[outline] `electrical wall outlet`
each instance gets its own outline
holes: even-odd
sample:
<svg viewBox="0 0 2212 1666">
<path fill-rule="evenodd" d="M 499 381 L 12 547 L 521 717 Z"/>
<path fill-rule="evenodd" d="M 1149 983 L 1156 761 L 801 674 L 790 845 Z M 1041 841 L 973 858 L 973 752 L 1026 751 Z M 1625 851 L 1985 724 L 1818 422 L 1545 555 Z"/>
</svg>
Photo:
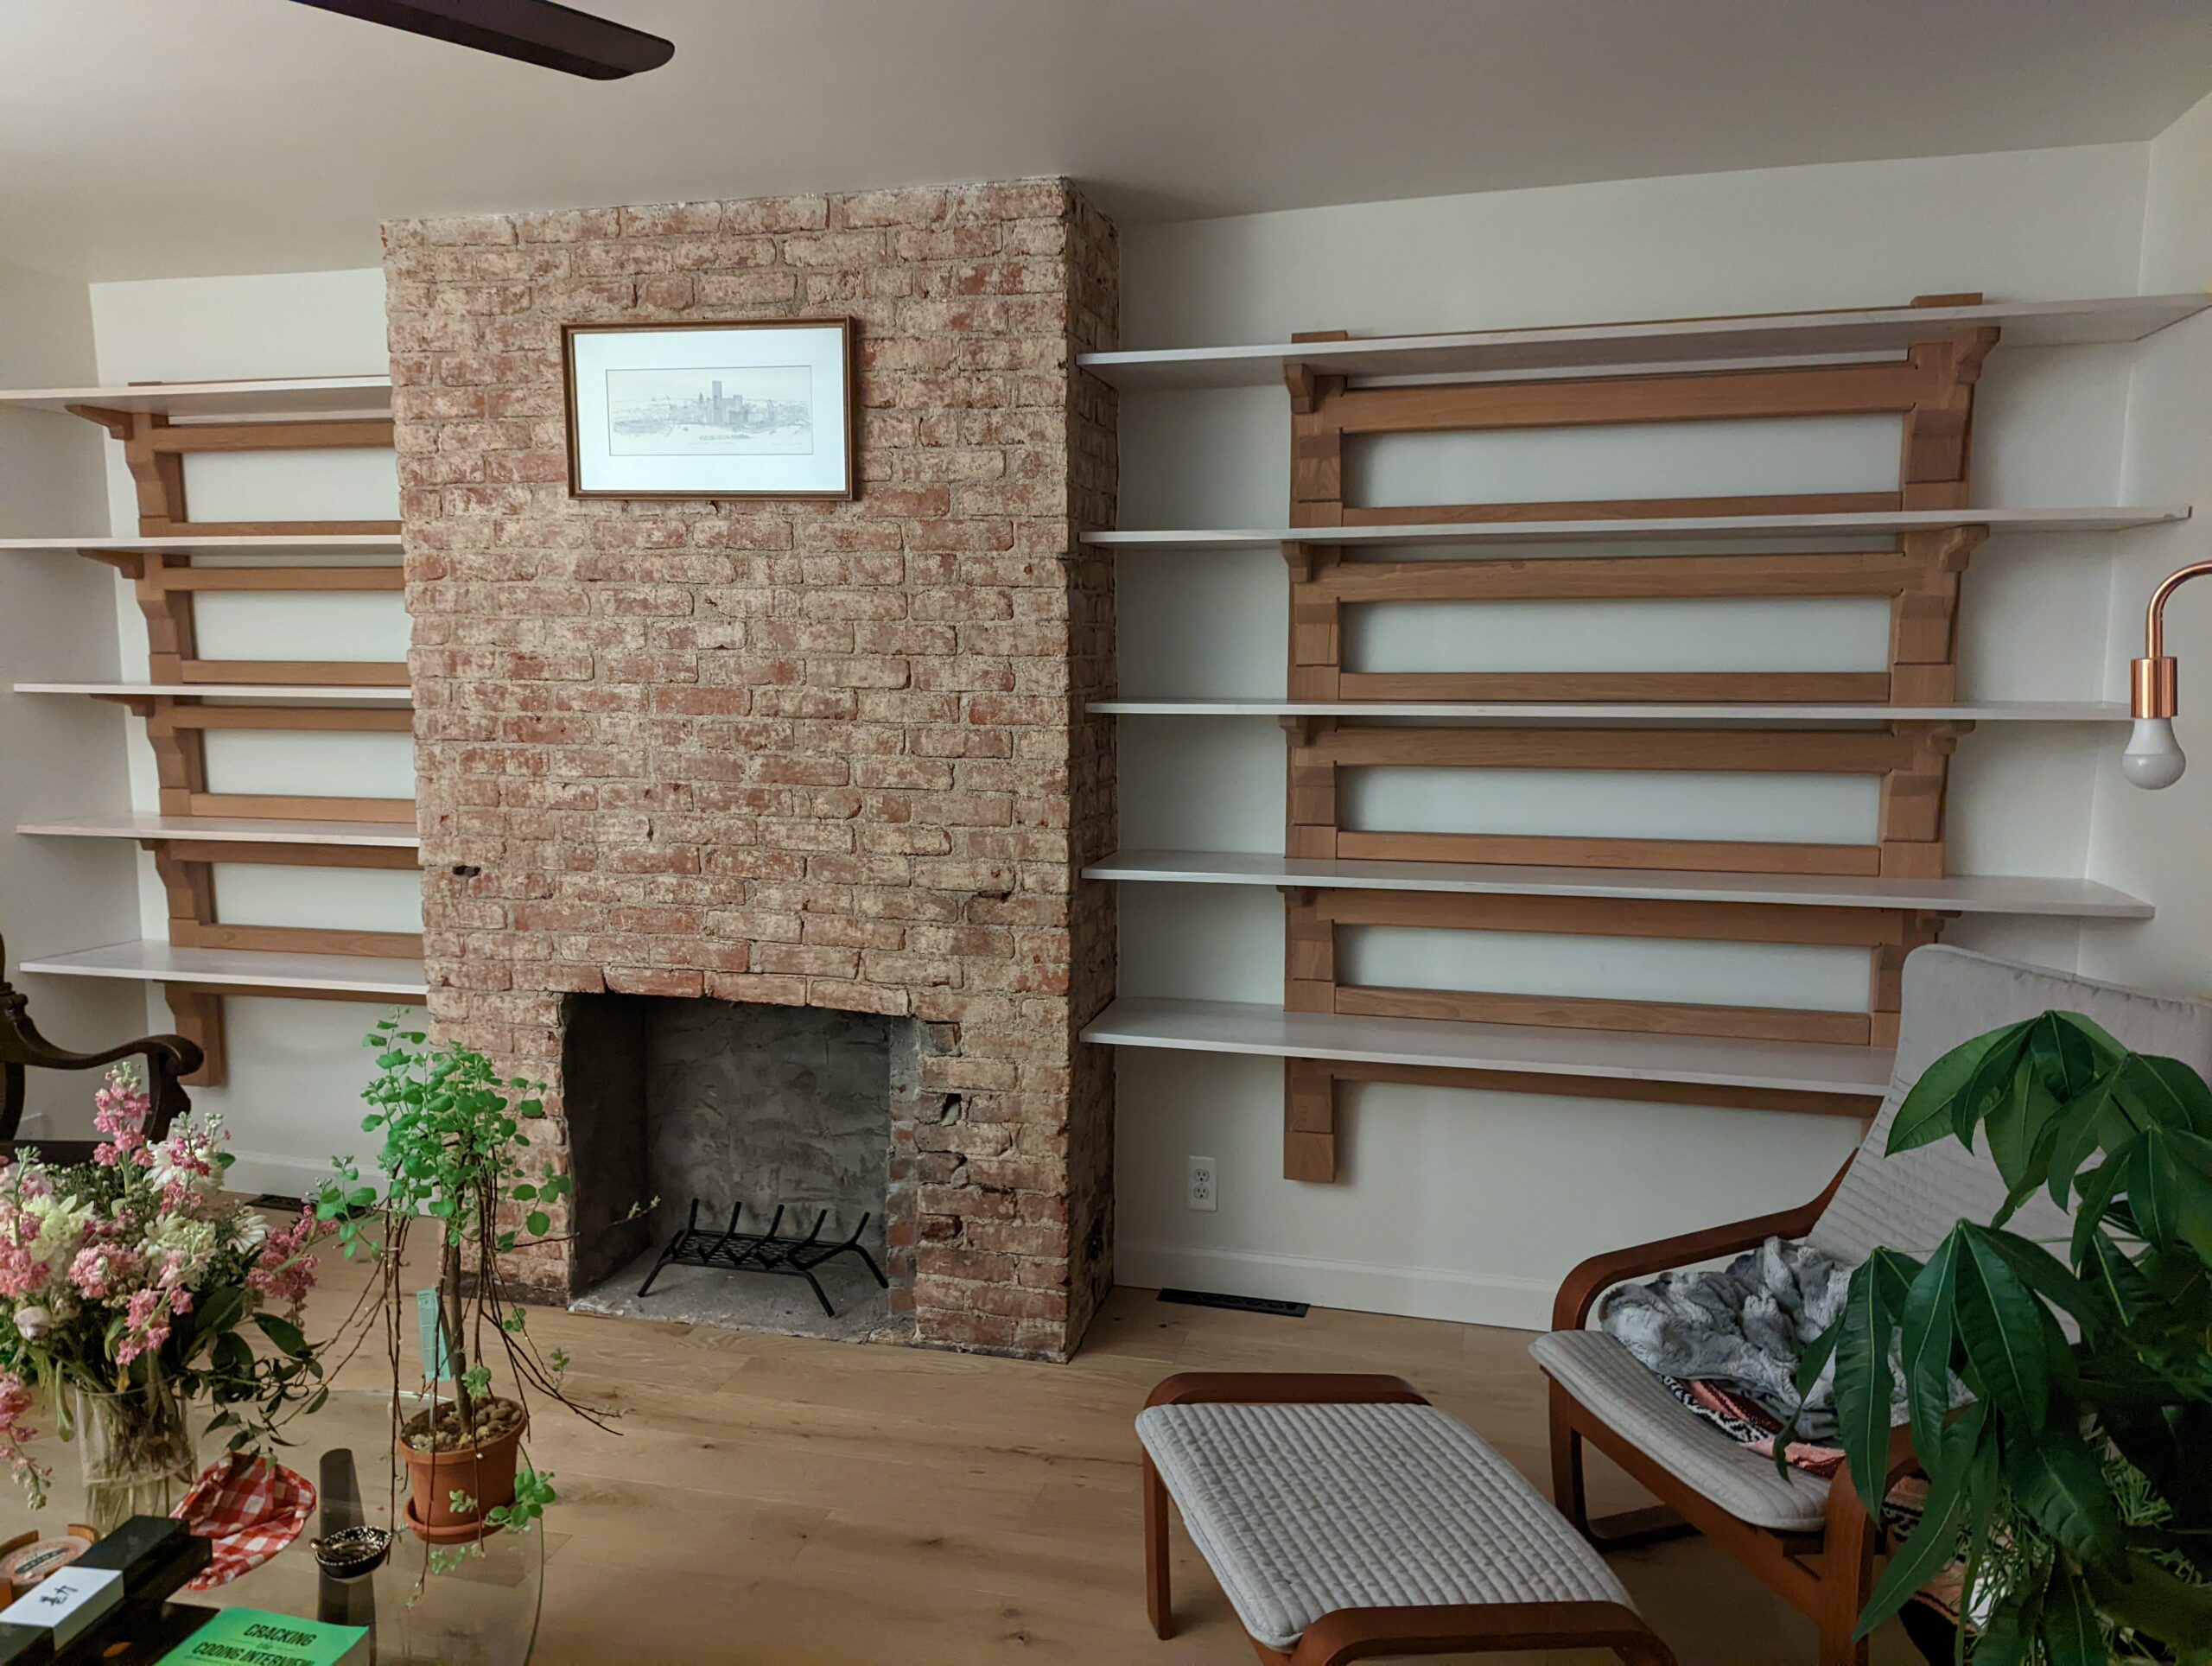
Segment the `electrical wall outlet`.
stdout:
<svg viewBox="0 0 2212 1666">
<path fill-rule="evenodd" d="M 1217 1210 L 1217 1173 L 1215 1160 L 1210 1157 L 1192 1155 L 1187 1159 L 1186 1205 L 1190 1210 L 1212 1212 Z"/>
</svg>

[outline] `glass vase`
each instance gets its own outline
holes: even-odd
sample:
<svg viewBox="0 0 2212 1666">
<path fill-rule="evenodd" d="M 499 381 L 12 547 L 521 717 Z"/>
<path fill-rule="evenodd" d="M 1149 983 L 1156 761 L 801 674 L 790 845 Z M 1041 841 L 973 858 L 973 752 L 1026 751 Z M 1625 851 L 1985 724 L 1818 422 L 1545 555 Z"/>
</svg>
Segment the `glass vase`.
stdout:
<svg viewBox="0 0 2212 1666">
<path fill-rule="evenodd" d="M 184 1403 L 165 1383 L 119 1393 L 102 1393 L 79 1389 L 75 1396 L 78 1440 L 88 1524 L 103 1536 L 133 1515 L 168 1516 L 195 1480 L 199 1466 Z"/>
</svg>

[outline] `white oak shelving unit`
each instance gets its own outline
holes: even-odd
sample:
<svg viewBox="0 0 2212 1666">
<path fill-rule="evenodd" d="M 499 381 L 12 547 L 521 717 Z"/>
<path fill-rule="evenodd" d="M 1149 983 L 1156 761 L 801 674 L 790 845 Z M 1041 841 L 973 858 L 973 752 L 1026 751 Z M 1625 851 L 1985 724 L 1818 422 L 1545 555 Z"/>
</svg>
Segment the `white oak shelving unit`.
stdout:
<svg viewBox="0 0 2212 1666">
<path fill-rule="evenodd" d="M 200 423 L 226 425 L 389 419 L 391 412 L 391 383 L 388 375 L 155 383 L 73 388 L 0 391 L 0 405 L 77 415 L 88 410 L 156 417 L 177 425 Z"/>
<path fill-rule="evenodd" d="M 2018 302 L 1936 296 L 1901 307 L 1352 340 L 1335 332 L 1281 343 L 1084 354 L 1082 368 L 1126 391 L 1284 386 L 1290 416 L 1290 519 L 1282 526 L 1111 531 L 1083 535 L 1100 549 L 1192 555 L 1277 549 L 1290 575 L 1289 670 L 1284 698 L 1116 697 L 1088 708 L 1116 717 L 1276 719 L 1290 745 L 1285 853 L 1121 850 L 1084 868 L 1090 882 L 1277 887 L 1286 899 L 1284 1005 L 1122 997 L 1084 1030 L 1097 1045 L 1247 1054 L 1285 1060 L 1284 1175 L 1296 1180 L 1336 1178 L 1339 1085 L 1367 1080 L 1585 1094 L 1866 1116 L 1889 1086 L 1901 961 L 1954 917 L 1987 914 L 2118 922 L 2150 918 L 2150 903 L 2082 877 L 1952 874 L 1943 860 L 1950 750 L 1980 724 L 2027 731 L 2128 722 L 2125 706 L 2104 701 L 1971 700 L 1956 688 L 1961 576 L 1985 542 L 2113 536 L 2188 519 L 2190 506 L 1975 506 L 1969 463 L 1975 383 L 1993 348 L 2138 342 L 2212 306 L 2212 295 Z M 1347 439 L 1381 435 L 1895 413 L 1904 434 L 1894 492 L 1373 507 L 1353 501 L 1344 458 Z M 1372 672 L 1346 664 L 1344 609 L 1364 603 L 1880 595 L 1891 607 L 1888 664 L 1882 671 Z M 1365 766 L 1818 773 L 1878 777 L 1881 806 L 1872 843 L 1389 832 L 1346 825 L 1337 774 Z M 1357 985 L 1338 961 L 1338 931 L 1375 925 L 1857 947 L 1870 958 L 1865 1013 Z"/>
<path fill-rule="evenodd" d="M 1109 715 L 1429 720 L 1500 725 L 1527 725 L 1601 722 L 1611 726 L 1768 728 L 1891 725 L 1903 723 L 1967 725 L 1981 722 L 2043 724 L 2126 723 L 2131 718 L 2126 704 L 2107 702 L 1998 702 L 1936 706 L 1758 703 L 1672 703 L 1376 701 L 1349 702 L 1201 700 L 1111 700 L 1090 703 L 1088 710 Z"/>
<path fill-rule="evenodd" d="M 427 993 L 420 958 L 193 949 L 153 941 L 130 941 L 51 956 L 25 957 L 21 970 L 53 976 L 109 978 L 219 991 L 227 989 L 367 996 L 397 1001 L 425 1000 Z"/>
<path fill-rule="evenodd" d="M 361 705 L 405 708 L 411 706 L 411 692 L 404 688 L 374 685 L 261 684 L 210 683 L 107 683 L 21 682 L 13 685 L 16 693 L 47 696 L 82 696 L 130 703 L 170 699 L 216 699 L 270 703 L 288 707 Z"/>
<path fill-rule="evenodd" d="M 204 738 L 212 730 L 395 733 L 409 728 L 412 700 L 404 664 L 315 660 L 209 660 L 198 652 L 194 601 L 206 593 L 397 593 L 404 586 L 397 521 L 196 522 L 188 510 L 184 460 L 194 454 L 391 447 L 391 383 L 381 375 L 160 384 L 0 391 L 0 406 L 60 412 L 95 423 L 120 442 L 138 494 L 137 536 L 0 539 L 0 553 L 33 558 L 70 554 L 105 562 L 129 580 L 148 622 L 150 662 L 144 681 L 18 680 L 17 694 L 92 697 L 120 703 L 143 719 L 158 767 L 160 803 L 155 814 L 46 817 L 17 828 L 23 836 L 133 842 L 151 853 L 168 902 L 168 940 L 119 943 L 25 957 L 27 974 L 134 980 L 163 988 L 179 1029 L 200 1043 L 208 1061 L 194 1082 L 219 1085 L 227 1073 L 221 998 L 232 995 L 418 1002 L 427 999 L 418 933 L 229 923 L 220 918 L 215 868 L 227 863 L 414 870 L 420 859 L 411 799 L 216 792 L 208 785 Z"/>
<path fill-rule="evenodd" d="M 1197 552 L 1270 549 L 1288 545 L 1327 545 L 1357 549 L 1442 547 L 1490 543 L 1526 544 L 1605 543 L 1632 554 L 1638 544 L 1771 541 L 1787 538 L 1823 539 L 1937 531 L 1967 525 L 2016 536 L 2113 532 L 2189 519 L 2189 506 L 1931 511 L 1657 517 L 1633 519 L 1478 521 L 1425 525 L 1365 525 L 1328 527 L 1091 531 L 1082 535 L 1083 543 L 1109 548 Z"/>
<path fill-rule="evenodd" d="M 0 553 L 75 554 L 103 559 L 151 554 L 235 556 L 263 556 L 281 558 L 327 555 L 400 554 L 403 542 L 397 535 L 359 534 L 299 538 L 270 535 L 219 537 L 115 537 L 76 539 L 0 538 Z"/>
<path fill-rule="evenodd" d="M 1878 1096 L 1888 1086 L 1891 1054 L 1887 1049 L 1567 1030 L 1541 1027 L 1292 1012 L 1253 1003 L 1116 999 L 1081 1034 L 1096 1044 L 1257 1055 L 1306 1060 L 1489 1071 L 1567 1078 L 1798 1094 Z"/>
<path fill-rule="evenodd" d="M 1916 306 L 1377 338 L 1086 353 L 1077 359 L 1082 367 L 1122 390 L 1196 389 L 1280 385 L 1288 365 L 1351 378 L 1425 377 L 1465 381 L 1502 376 L 1552 378 L 1591 368 L 1674 374 L 1779 359 L 1809 365 L 1834 365 L 1861 356 L 1895 358 L 1934 337 L 1963 331 L 1996 329 L 2011 346 L 2050 347 L 2138 341 L 2212 306 L 2212 296 L 2188 294 L 2063 302 Z"/>
<path fill-rule="evenodd" d="M 170 840 L 208 843 L 306 846 L 338 846 L 413 850 L 420 848 L 419 834 L 411 827 L 386 827 L 346 822 L 291 822 L 238 817 L 136 815 L 61 819 L 20 823 L 16 831 L 31 836 L 124 839 L 140 843 Z"/>
<path fill-rule="evenodd" d="M 1295 860 L 1274 855 L 1222 851 L 1122 850 L 1083 869 L 1084 878 L 1129 883 L 1182 884 L 1750 903 L 1790 906 L 1892 909 L 1958 913 L 2139 920 L 2153 915 L 2149 903 L 2087 879 L 1959 875 L 1931 880 L 1716 873 L 1351 860 Z"/>
</svg>

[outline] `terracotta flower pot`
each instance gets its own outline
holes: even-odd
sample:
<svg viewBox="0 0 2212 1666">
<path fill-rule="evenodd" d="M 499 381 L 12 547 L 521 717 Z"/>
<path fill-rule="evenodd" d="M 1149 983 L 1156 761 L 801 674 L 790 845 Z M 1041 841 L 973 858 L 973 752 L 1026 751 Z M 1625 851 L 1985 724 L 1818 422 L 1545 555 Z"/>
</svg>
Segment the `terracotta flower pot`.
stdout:
<svg viewBox="0 0 2212 1666">
<path fill-rule="evenodd" d="M 526 1413 L 511 1429 L 475 1447 L 421 1453 L 404 1439 L 398 1443 L 409 1472 L 410 1497 L 405 1510 L 406 1523 L 417 1536 L 433 1544 L 470 1542 L 498 1530 L 480 1519 L 486 1511 L 513 1503 L 521 1440 L 527 1430 Z M 465 1513 L 453 1510 L 451 1498 L 457 1490 L 474 1501 L 474 1507 Z"/>
</svg>

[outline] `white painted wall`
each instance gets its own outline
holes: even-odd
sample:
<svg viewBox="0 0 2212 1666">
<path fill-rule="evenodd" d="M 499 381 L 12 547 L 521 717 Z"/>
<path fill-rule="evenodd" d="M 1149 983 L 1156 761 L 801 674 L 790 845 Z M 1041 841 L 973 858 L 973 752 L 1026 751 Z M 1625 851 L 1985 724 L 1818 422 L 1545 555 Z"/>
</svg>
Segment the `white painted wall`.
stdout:
<svg viewBox="0 0 2212 1666">
<path fill-rule="evenodd" d="M 1897 302 L 1918 294 L 1979 289 L 1993 298 L 2063 298 L 2202 284 L 2203 270 L 2152 280 L 2139 258 L 2147 178 L 2202 224 L 2205 193 L 2183 200 L 2183 158 L 2129 145 L 1645 181 L 1313 210 L 1124 231 L 1124 342 L 1137 347 L 1278 340 L 1298 329 L 1408 332 Z M 1265 1061 L 1124 1051 L 1121 1061 L 1117 1269 L 1125 1281 L 1198 1286 L 1432 1316 L 1540 1326 L 1561 1272 L 1593 1251 L 1802 1201 L 1821 1186 L 1856 1136 L 1844 1120 L 1378 1085 L 1352 1094 L 1347 1178 L 1329 1187 L 1281 1180 L 1281 1067 Z M 1403 441 L 1361 465 L 1372 500 L 1408 502 L 1841 488 L 1894 477 L 1894 427 L 1825 422 Z M 1378 610 L 1355 628 L 1355 650 L 1371 669 L 1697 664 L 1811 668 L 1878 665 L 1883 637 L 1856 602 Z M 1586 833 L 1869 830 L 1872 792 L 1852 781 L 1390 771 L 1354 793 L 1378 823 Z M 1865 988 L 1833 955 L 1409 932 L 1370 934 L 1357 951 L 1375 979 L 1568 992 L 1635 983 L 1685 998 L 1839 1005 Z M 1978 501 L 2015 506 L 2119 502 L 2128 419 L 2148 396 L 2133 349 L 1999 350 L 1982 384 L 1977 432 Z M 1119 572 L 1122 694 L 1276 696 L 1283 691 L 1286 577 L 1276 556 L 1124 555 Z M 1967 696 L 2083 698 L 2109 690 L 2106 623 L 2118 539 L 1992 539 L 1969 575 L 1961 655 Z M 1288 498 L 1283 395 L 1269 389 L 1124 397 L 1122 524 L 1128 528 L 1281 524 Z M 1284 740 L 1268 722 L 1122 719 L 1121 795 L 1124 843 L 1281 850 Z M 2079 874 L 2088 862 L 2100 735 L 2085 730 L 1971 735 L 1954 769 L 1952 858 L 1961 872 Z M 1126 993 L 1274 1002 L 1281 995 L 1281 905 L 1267 891 L 1123 887 L 1122 987 Z M 1980 920 L 1954 926 L 1950 940 L 2068 968 L 2083 954 L 2076 926 Z M 2202 365 L 2164 397 L 2199 402 L 2171 469 L 2129 480 L 2131 498 L 2205 495 Z M 2186 912 L 2169 893 L 2191 892 L 2202 944 L 2208 888 L 2182 853 L 2137 852 L 2102 875 Z M 1218 1160 L 1220 1211 L 1183 1207 L 1185 1158 Z M 2152 927 L 2099 927 L 2100 954 L 2125 957 Z"/>
<path fill-rule="evenodd" d="M 2159 917 L 2133 931 L 2094 928 L 2084 932 L 2084 970 L 2158 988 L 2212 995 L 2212 579 L 2199 579 L 2179 591 L 2166 610 L 2167 652 L 2180 658 L 2183 696 L 2175 732 L 2193 761 L 2183 779 L 2163 792 L 2145 792 L 2125 784 L 2113 748 L 2101 760 L 2090 843 L 2092 875 L 2156 898 Z M 2212 514 L 2212 327 L 2201 315 L 2139 347 L 2127 410 L 2124 489 L 2130 497 L 2197 502 L 2196 522 L 2134 535 L 2113 568 L 2106 666 L 2108 694 L 2125 698 L 2127 660 L 2144 652 L 2142 608 L 2158 580 L 2183 564 L 2212 556 L 2204 517 Z M 2212 98 L 2207 98 L 2151 144 L 2139 283 L 2148 292 L 2212 289 Z"/>
<path fill-rule="evenodd" d="M 374 373 L 385 366 L 382 273 L 375 270 L 107 283 L 91 286 L 90 316 L 101 382 Z M 378 1008 L 373 1004 L 226 997 L 230 1081 L 194 1097 L 226 1116 L 238 1156 L 234 1185 L 295 1193 L 313 1182 L 337 1153 L 365 1153 L 358 1095 L 367 1065 L 360 1040 Z M 397 515 L 397 484 L 389 449 L 200 455 L 186 459 L 187 503 L 195 519 L 391 518 Z M 200 652 L 208 658 L 392 660 L 406 656 L 407 620 L 398 595 L 204 595 L 197 603 Z M 226 732 L 208 735 L 209 781 L 215 791 L 405 797 L 412 793 L 411 745 L 407 735 Z M 419 930 L 419 882 L 409 872 L 222 864 L 215 871 L 218 916 L 225 921 L 403 931 Z M 143 676 L 147 640 L 143 616 L 125 585 L 115 583 L 111 645 L 128 676 Z M 119 536 L 137 531 L 136 505 L 118 443 L 79 439 L 92 461 L 105 444 L 108 518 Z M 163 936 L 167 909 L 149 857 L 139 859 L 134 925 L 113 935 Z M 135 721 L 128 734 L 130 800 L 142 811 L 156 805 L 153 755 Z M 147 994 L 149 1022 L 168 1028 L 166 1005 L 156 989 Z M 120 736 L 105 743 L 120 758 Z"/>
<path fill-rule="evenodd" d="M 120 709 L 92 702 L 16 696 L 0 687 L 0 925 L 14 962 L 27 956 L 135 936 L 130 856 L 124 849 L 89 848 L 89 841 L 24 838 L 13 831 L 18 823 L 85 811 L 118 811 L 129 802 Z M 0 679 L 112 677 L 118 645 L 103 605 L 111 587 L 109 569 L 72 555 L 0 555 Z M 0 536 L 31 537 L 99 529 L 105 498 L 98 452 L 78 418 L 41 412 L 0 410 Z M 65 385 L 91 381 L 94 368 L 92 321 L 83 283 L 0 264 L 0 387 Z M 81 980 L 20 979 L 39 1026 L 59 1046 L 93 1052 L 147 1033 L 137 991 Z M 32 1072 L 24 1131 L 72 1137 L 89 1135 L 95 1077 Z"/>
</svg>

